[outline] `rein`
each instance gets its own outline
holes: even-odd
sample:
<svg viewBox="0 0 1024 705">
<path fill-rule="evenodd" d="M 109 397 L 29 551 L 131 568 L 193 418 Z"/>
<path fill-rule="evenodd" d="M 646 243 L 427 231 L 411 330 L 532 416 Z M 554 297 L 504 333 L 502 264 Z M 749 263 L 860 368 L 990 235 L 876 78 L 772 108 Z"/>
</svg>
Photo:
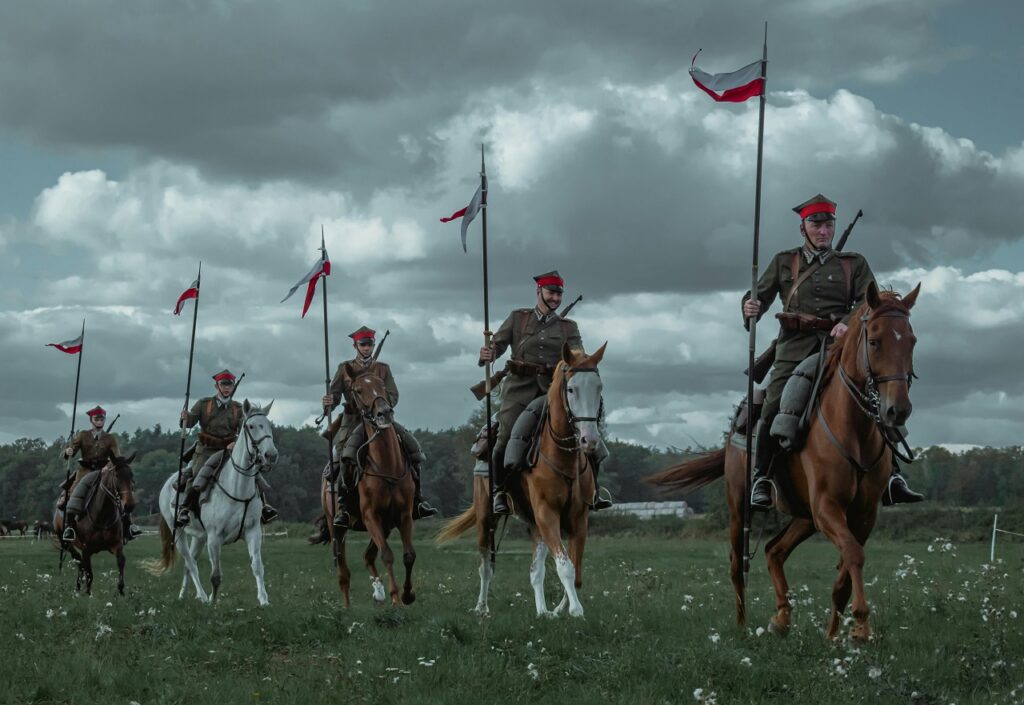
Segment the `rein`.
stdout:
<svg viewBox="0 0 1024 705">
<path fill-rule="evenodd" d="M 237 473 L 248 478 L 254 478 L 267 464 L 259 461 L 259 443 L 267 439 L 272 439 L 272 434 L 267 434 L 258 438 L 254 437 L 245 422 L 249 419 L 258 416 L 266 417 L 266 412 L 253 412 L 243 420 L 242 424 L 245 440 L 244 448 L 253 460 L 248 465 L 242 466 L 235 462 L 232 452 L 229 458 L 232 469 Z M 254 484 L 252 496 L 245 498 L 235 497 L 225 489 L 218 475 L 215 484 L 227 498 L 237 503 L 243 503 L 243 513 L 239 526 L 239 531 L 234 540 L 238 541 L 242 538 L 249 507 L 259 492 Z M 255 467 L 255 471 L 249 472 Z"/>
<path fill-rule="evenodd" d="M 555 429 L 552 422 L 550 413 L 545 413 L 545 426 L 556 447 L 563 452 L 575 454 L 577 458 L 577 467 L 572 471 L 565 470 L 542 452 L 538 449 L 537 453 L 546 463 L 550 467 L 571 483 L 577 479 L 587 467 L 585 455 L 580 452 L 578 423 L 591 421 L 596 422 L 600 419 L 603 408 L 602 400 L 597 416 L 576 416 L 571 407 L 568 397 L 568 382 L 567 373 L 591 373 L 600 375 L 597 367 L 570 367 L 563 364 L 562 369 L 563 374 L 559 391 L 562 403 L 562 407 L 572 431 L 569 435 L 560 435 Z"/>
<path fill-rule="evenodd" d="M 840 378 L 844 388 L 857 406 L 875 425 L 883 441 L 883 446 L 878 456 L 870 464 L 865 466 L 855 459 L 830 428 L 821 409 L 820 397 L 815 400 L 817 416 L 830 441 L 837 447 L 848 462 L 857 469 L 861 477 L 881 461 L 887 446 L 899 460 L 909 463 L 915 460 L 914 454 L 901 431 L 884 423 L 881 418 L 879 384 L 896 381 L 905 381 L 910 389 L 913 379 L 917 378 L 913 370 L 905 374 L 877 376 L 872 369 L 868 355 L 867 324 L 870 315 L 866 312 L 860 317 L 861 327 L 861 335 L 858 345 L 866 375 L 863 392 L 846 371 L 840 359 L 837 366 Z M 909 319 L 909 313 L 898 311 L 886 311 L 877 316 Z"/>
<path fill-rule="evenodd" d="M 373 431 L 362 445 L 357 449 L 355 457 L 357 466 L 360 474 L 380 478 L 391 484 L 396 484 L 405 478 L 409 473 L 409 467 L 401 448 L 401 444 L 397 437 L 397 433 L 394 428 L 392 423 L 382 427 L 376 423 L 371 407 L 360 410 L 364 426 L 368 424 Z M 371 456 L 369 452 L 370 445 L 388 428 L 392 429 L 399 445 L 399 453 L 403 460 L 402 467 L 402 473 L 398 475 L 385 474 L 379 465 Z M 367 448 L 366 459 L 373 470 L 366 469 L 360 459 L 360 453 Z"/>
<path fill-rule="evenodd" d="M 106 479 L 101 475 L 96 494 L 100 491 L 112 500 L 114 516 L 110 522 L 98 527 L 96 523 L 102 515 L 102 510 L 106 507 L 106 502 L 101 502 L 95 517 L 91 511 L 96 502 L 91 500 L 84 514 L 94 526 L 94 531 L 104 531 L 113 527 L 122 520 L 123 512 L 123 502 L 119 491 L 116 486 L 118 480 L 116 466 L 110 470 L 110 474 Z M 114 488 L 109 487 L 108 484 L 114 484 Z"/>
</svg>

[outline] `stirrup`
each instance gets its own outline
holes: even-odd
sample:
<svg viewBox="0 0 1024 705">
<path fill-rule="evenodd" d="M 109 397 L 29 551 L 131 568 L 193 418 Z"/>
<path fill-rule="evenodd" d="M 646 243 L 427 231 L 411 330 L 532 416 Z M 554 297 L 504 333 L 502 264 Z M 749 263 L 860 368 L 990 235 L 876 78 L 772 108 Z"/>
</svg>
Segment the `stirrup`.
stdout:
<svg viewBox="0 0 1024 705">
<path fill-rule="evenodd" d="M 178 529 L 188 525 L 190 521 L 190 510 L 186 507 L 182 507 L 179 511 L 178 515 L 175 519 L 175 525 Z"/>
<path fill-rule="evenodd" d="M 264 504 L 261 513 L 261 523 L 265 525 L 274 521 L 280 517 L 276 509 L 270 505 Z"/>
<path fill-rule="evenodd" d="M 431 517 L 437 515 L 438 510 L 433 507 L 425 500 L 421 499 L 414 508 L 413 515 L 414 520 Z"/>
<path fill-rule="evenodd" d="M 774 503 L 772 497 L 772 490 L 775 486 L 773 480 L 767 477 L 756 478 L 751 489 L 750 502 L 751 510 L 755 511 L 764 512 L 768 511 L 774 507 Z M 764 494 L 760 494 L 760 488 L 766 485 L 767 489 L 764 490 Z"/>
<path fill-rule="evenodd" d="M 910 489 L 902 475 L 894 472 L 890 477 L 882 497 L 882 502 L 883 506 L 893 506 L 899 504 L 907 504 L 919 502 L 924 500 L 924 496 Z M 893 489 L 894 484 L 898 489 L 897 493 L 894 496 Z"/>
<path fill-rule="evenodd" d="M 599 511 L 612 508 L 614 504 L 611 498 L 611 495 L 607 488 L 598 487 L 595 493 L 593 500 L 590 505 L 590 509 L 593 511 Z M 602 489 L 606 496 L 601 495 Z"/>
<path fill-rule="evenodd" d="M 492 510 L 495 515 L 508 515 L 512 514 L 512 510 L 510 506 L 508 492 L 501 490 L 495 493 L 492 505 Z"/>
<path fill-rule="evenodd" d="M 64 530 L 61 539 L 62 543 L 69 544 L 76 542 L 77 536 L 75 530 L 72 526 L 67 526 Z"/>
</svg>

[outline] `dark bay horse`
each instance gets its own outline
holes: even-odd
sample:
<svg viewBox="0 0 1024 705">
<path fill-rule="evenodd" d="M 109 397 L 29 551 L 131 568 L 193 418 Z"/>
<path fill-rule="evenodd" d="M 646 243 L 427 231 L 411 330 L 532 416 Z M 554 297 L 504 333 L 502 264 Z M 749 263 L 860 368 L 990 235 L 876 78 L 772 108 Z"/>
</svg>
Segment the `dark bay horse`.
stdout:
<svg viewBox="0 0 1024 705">
<path fill-rule="evenodd" d="M 795 547 L 819 530 L 838 548 L 840 560 L 832 592 L 832 611 L 825 635 L 832 640 L 837 636 L 851 592 L 854 622 L 849 637 L 859 641 L 872 636 L 863 579 L 864 547 L 876 521 L 879 504 L 891 473 L 893 448 L 912 409 L 909 392 L 913 371 L 913 352 L 916 339 L 909 320 L 921 284 L 903 298 L 894 292 L 879 291 L 873 282 L 867 290 L 864 304 L 851 316 L 847 333 L 830 348 L 821 392 L 802 449 L 776 462 L 775 477 L 783 491 L 777 492 L 776 507 L 792 519 L 766 546 L 765 555 L 776 596 L 776 610 L 769 627 L 784 635 L 791 625 L 791 609 L 784 563 Z M 737 624 L 744 625 L 746 616 L 742 566 L 742 520 L 745 485 L 745 452 L 728 441 L 726 447 L 703 457 L 670 468 L 648 479 L 655 485 L 682 491 L 693 491 L 724 475 L 730 516 L 731 579 L 735 590 Z"/>
<path fill-rule="evenodd" d="M 102 551 L 109 551 L 115 555 L 118 569 L 118 593 L 124 594 L 124 570 L 126 561 L 124 553 L 123 516 L 135 505 L 133 473 L 130 466 L 135 458 L 135 452 L 127 457 L 116 457 L 101 470 L 98 484 L 86 503 L 84 511 L 75 523 L 76 539 L 68 550 L 79 565 L 75 591 L 80 591 L 84 580 L 87 594 L 91 594 L 93 580 L 92 555 Z M 63 530 L 63 511 L 55 510 L 53 525 L 58 536 Z"/>
<path fill-rule="evenodd" d="M 592 355 L 575 353 L 563 344 L 562 361 L 554 372 L 547 396 L 548 412 L 540 435 L 538 452 L 528 460 L 518 482 L 509 483 L 517 514 L 529 526 L 534 545 L 530 576 L 538 616 L 550 616 L 567 610 L 571 616 L 583 617 L 583 608 L 576 591 L 582 586 L 584 549 L 587 537 L 590 505 L 595 492 L 595 481 L 587 454 L 596 451 L 600 443 L 598 424 L 602 401 L 602 382 L 597 369 L 606 349 L 606 342 Z M 481 588 L 476 611 L 482 615 L 488 613 L 487 596 L 491 573 L 488 557 L 488 538 L 487 523 L 490 519 L 490 495 L 487 478 L 474 478 L 474 504 L 459 516 L 447 523 L 438 536 L 440 542 L 452 540 L 476 525 L 480 561 Z M 544 592 L 545 560 L 550 551 L 565 594 L 553 612 L 548 610 Z M 567 552 L 562 540 L 563 531 L 569 537 L 569 547 Z"/>
<path fill-rule="evenodd" d="M 375 563 L 379 552 L 388 574 L 388 591 L 393 605 L 412 604 L 416 598 L 412 583 L 412 573 L 416 555 L 412 542 L 415 483 L 410 464 L 403 452 L 398 435 L 393 425 L 394 411 L 388 401 L 384 381 L 376 375 L 365 374 L 349 369 L 353 396 L 367 439 L 357 456 L 359 474 L 355 491 L 349 493 L 349 500 L 358 502 L 358 511 L 351 513 L 352 530 L 365 529 L 371 538 L 364 555 L 364 562 L 372 578 L 374 601 L 380 604 L 386 601 L 384 587 Z M 334 552 L 339 584 L 346 607 L 350 606 L 350 574 L 346 558 L 347 531 L 333 527 L 335 508 L 329 480 L 322 480 L 321 501 Z M 397 527 L 403 545 L 404 585 L 400 596 L 394 570 L 394 554 L 388 542 L 389 535 Z"/>
</svg>

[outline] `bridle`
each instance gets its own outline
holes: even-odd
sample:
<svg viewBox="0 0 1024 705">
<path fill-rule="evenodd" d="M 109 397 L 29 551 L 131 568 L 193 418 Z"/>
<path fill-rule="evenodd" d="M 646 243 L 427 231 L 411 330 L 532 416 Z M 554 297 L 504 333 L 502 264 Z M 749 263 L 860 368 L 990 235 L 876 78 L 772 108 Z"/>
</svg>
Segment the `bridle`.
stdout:
<svg viewBox="0 0 1024 705">
<path fill-rule="evenodd" d="M 272 439 L 272 432 L 258 438 L 254 437 L 247 424 L 250 419 L 259 416 L 267 417 L 266 411 L 253 411 L 243 419 L 242 426 L 246 449 L 252 459 L 248 465 L 240 466 L 233 460 L 233 454 L 229 455 L 232 468 L 241 475 L 248 477 L 253 477 L 266 468 L 270 467 L 272 463 L 262 461 L 259 451 L 259 444 L 268 439 Z"/>
<path fill-rule="evenodd" d="M 838 372 L 844 388 L 852 398 L 857 406 L 877 427 L 884 443 L 883 447 L 879 455 L 871 464 L 864 466 L 852 456 L 830 429 L 821 409 L 820 399 L 816 402 L 818 418 L 831 442 L 838 448 L 847 460 L 863 474 L 876 465 L 884 454 L 885 447 L 889 448 L 897 458 L 908 463 L 913 462 L 915 455 L 906 440 L 902 430 L 885 422 L 882 417 L 880 408 L 881 400 L 879 385 L 889 382 L 906 382 L 909 389 L 917 376 L 912 368 L 907 374 L 877 375 L 871 367 L 868 351 L 867 325 L 870 318 L 869 311 L 860 316 L 861 332 L 858 347 L 865 373 L 864 389 L 862 390 L 846 371 L 840 359 L 838 366 Z M 877 314 L 877 317 L 910 319 L 909 312 L 890 310 Z"/>
</svg>

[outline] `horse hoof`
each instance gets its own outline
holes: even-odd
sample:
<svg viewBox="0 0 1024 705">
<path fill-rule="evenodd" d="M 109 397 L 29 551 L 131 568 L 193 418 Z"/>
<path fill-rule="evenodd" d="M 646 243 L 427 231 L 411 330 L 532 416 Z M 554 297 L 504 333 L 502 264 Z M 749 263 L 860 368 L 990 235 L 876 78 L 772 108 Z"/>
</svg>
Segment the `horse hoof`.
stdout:
<svg viewBox="0 0 1024 705">
<path fill-rule="evenodd" d="M 469 611 L 479 617 L 489 617 L 490 613 L 489 608 L 485 606 L 478 605 Z"/>
<path fill-rule="evenodd" d="M 402 600 L 403 604 L 408 605 L 412 605 L 415 601 L 416 597 L 415 593 L 408 593 L 402 595 Z"/>
<path fill-rule="evenodd" d="M 768 627 L 768 631 L 776 635 L 784 637 L 788 635 L 790 629 L 790 625 L 776 622 L 775 618 L 772 618 L 769 623 Z"/>
<path fill-rule="evenodd" d="M 572 617 L 577 618 L 584 618 L 584 611 L 582 607 L 576 609 L 570 609 L 568 614 Z"/>
<path fill-rule="evenodd" d="M 850 630 L 849 637 L 852 642 L 859 644 L 863 644 L 870 641 L 873 637 L 870 627 L 866 625 L 862 626 L 856 626 Z"/>
<path fill-rule="evenodd" d="M 546 610 L 538 611 L 538 617 L 553 619 L 557 618 L 558 615 L 555 612 L 544 609 Z"/>
</svg>

